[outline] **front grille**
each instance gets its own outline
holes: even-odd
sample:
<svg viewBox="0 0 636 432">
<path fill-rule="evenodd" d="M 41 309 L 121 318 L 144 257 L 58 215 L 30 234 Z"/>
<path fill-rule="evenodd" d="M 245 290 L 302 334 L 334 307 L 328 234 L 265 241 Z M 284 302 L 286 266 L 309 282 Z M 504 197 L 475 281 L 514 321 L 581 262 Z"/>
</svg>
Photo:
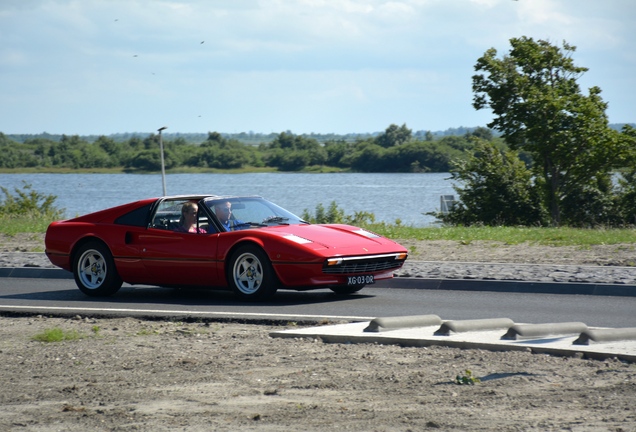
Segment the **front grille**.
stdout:
<svg viewBox="0 0 636 432">
<path fill-rule="evenodd" d="M 401 256 L 401 254 L 390 254 L 386 255 L 361 257 L 347 257 L 337 258 L 341 263 L 329 265 L 329 261 L 325 262 L 323 269 L 323 273 L 328 274 L 356 274 L 376 272 L 400 268 L 403 264 L 406 258 Z"/>
</svg>

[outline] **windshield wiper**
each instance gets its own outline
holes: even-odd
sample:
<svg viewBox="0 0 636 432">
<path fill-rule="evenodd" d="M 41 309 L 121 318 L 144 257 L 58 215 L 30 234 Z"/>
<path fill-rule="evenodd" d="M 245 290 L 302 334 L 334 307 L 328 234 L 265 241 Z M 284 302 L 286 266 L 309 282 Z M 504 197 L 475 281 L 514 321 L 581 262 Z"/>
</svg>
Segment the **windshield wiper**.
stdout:
<svg viewBox="0 0 636 432">
<path fill-rule="evenodd" d="M 265 224 L 273 223 L 277 223 L 281 224 L 289 220 L 289 218 L 280 216 L 272 216 L 265 218 L 262 223 Z"/>
</svg>

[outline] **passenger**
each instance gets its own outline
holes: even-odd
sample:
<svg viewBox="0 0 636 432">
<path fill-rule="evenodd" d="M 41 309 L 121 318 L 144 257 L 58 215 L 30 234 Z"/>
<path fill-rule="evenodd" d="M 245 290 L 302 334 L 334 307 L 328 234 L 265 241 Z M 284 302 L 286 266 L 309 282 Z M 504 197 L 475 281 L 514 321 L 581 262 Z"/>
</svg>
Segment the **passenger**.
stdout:
<svg viewBox="0 0 636 432">
<path fill-rule="evenodd" d="M 198 204 L 191 202 L 187 202 L 183 204 L 181 211 L 181 216 L 177 230 L 177 231 L 181 232 L 202 233 L 208 232 L 202 228 L 197 228 L 198 214 Z"/>
<path fill-rule="evenodd" d="M 225 202 L 215 204 L 215 212 L 219 220 L 225 229 L 228 231 L 240 230 L 246 226 L 243 222 L 231 218 L 232 213 L 231 204 L 228 200 Z"/>
</svg>

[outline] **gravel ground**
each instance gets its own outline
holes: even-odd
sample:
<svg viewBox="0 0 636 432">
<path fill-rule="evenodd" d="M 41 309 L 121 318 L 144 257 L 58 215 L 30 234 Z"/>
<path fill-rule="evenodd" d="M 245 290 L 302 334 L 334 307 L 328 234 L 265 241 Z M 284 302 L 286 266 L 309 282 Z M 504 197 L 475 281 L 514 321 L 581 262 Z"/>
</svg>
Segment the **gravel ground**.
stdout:
<svg viewBox="0 0 636 432">
<path fill-rule="evenodd" d="M 0 317 L 0 431 L 182 431 L 237 430 L 279 431 L 300 430 L 420 431 L 425 430 L 464 431 L 636 431 L 636 365 L 610 359 L 603 361 L 549 356 L 522 351 L 497 352 L 439 347 L 413 348 L 374 344 L 329 344 L 306 338 L 290 339 L 270 338 L 269 332 L 280 327 L 223 322 L 144 321 L 131 318 L 110 319 L 38 317 Z M 36 339 L 56 328 L 81 339 L 45 343 Z M 468 377 L 467 369 L 481 380 L 473 385 L 455 384 L 456 375 Z"/>
<path fill-rule="evenodd" d="M 277 326 L 217 321 L 192 322 L 114 318 L 35 316 L 0 316 L 0 431 L 171 431 L 248 430 L 271 431 L 308 430 L 412 431 L 429 430 L 458 431 L 636 431 L 636 364 L 610 359 L 603 361 L 585 359 L 579 355 L 568 358 L 537 354 L 527 351 L 501 352 L 440 347 L 416 348 L 374 344 L 329 344 L 309 338 L 286 339 L 270 338 L 270 331 L 295 327 L 294 322 Z M 402 271 L 411 273 L 437 271 L 447 276 L 444 266 L 465 270 L 470 261 L 492 276 L 494 262 L 513 268 L 538 268 L 566 266 L 573 274 L 598 273 L 611 261 L 628 269 L 634 246 L 628 245 L 581 251 L 555 248 L 511 247 L 503 254 L 493 244 L 460 245 L 443 242 L 408 244 L 413 261 Z M 47 265 L 34 250 L 39 243 L 32 238 L 0 238 L 0 266 Z M 480 378 L 472 385 L 457 385 L 456 376 Z M 61 342 L 44 342 L 56 330 L 67 337 Z M 423 269 L 424 256 L 431 268 Z"/>
</svg>

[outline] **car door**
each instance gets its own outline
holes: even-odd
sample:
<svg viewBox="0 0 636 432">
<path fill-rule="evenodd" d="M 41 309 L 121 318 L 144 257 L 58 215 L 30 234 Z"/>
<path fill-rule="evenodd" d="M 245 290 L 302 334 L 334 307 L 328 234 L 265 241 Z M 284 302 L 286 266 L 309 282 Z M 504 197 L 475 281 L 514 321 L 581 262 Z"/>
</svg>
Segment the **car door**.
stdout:
<svg viewBox="0 0 636 432">
<path fill-rule="evenodd" d="M 209 216 L 203 211 L 199 214 L 198 225 L 202 232 L 182 232 L 177 229 L 182 206 L 189 200 L 176 199 L 164 201 L 158 205 L 151 224 L 144 233 L 140 233 L 138 238 L 139 254 L 147 273 L 148 283 L 159 285 L 205 286 L 220 286 L 219 278 L 222 274 L 222 265 L 217 257 L 218 233 L 203 232 L 208 229 L 214 230 L 209 223 Z"/>
</svg>

